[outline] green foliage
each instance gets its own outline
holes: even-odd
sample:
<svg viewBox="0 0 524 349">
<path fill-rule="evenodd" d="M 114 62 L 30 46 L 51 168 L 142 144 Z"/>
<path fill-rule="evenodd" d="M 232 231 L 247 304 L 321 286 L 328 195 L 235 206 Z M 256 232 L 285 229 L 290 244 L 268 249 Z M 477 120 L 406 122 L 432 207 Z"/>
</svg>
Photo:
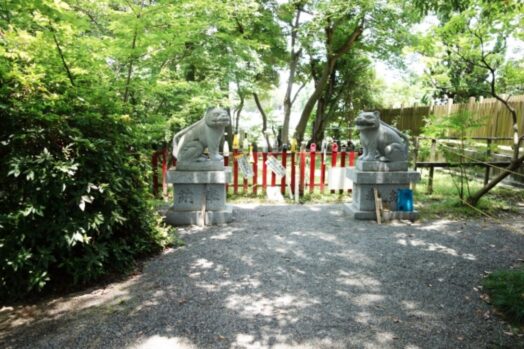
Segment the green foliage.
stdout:
<svg viewBox="0 0 524 349">
<path fill-rule="evenodd" d="M 15 7 L 10 9 L 11 25 L 0 29 L 0 151 L 2 158 L 0 170 L 0 299 L 18 298 L 50 288 L 58 284 L 79 284 L 92 281 L 109 272 L 127 270 L 138 257 L 157 251 L 170 242 L 169 231 L 158 226 L 157 216 L 151 204 L 148 181 L 150 177 L 149 156 L 143 137 L 144 123 L 129 115 L 111 81 L 112 73 L 104 58 L 88 52 L 89 37 L 84 35 L 85 23 L 66 10 L 55 8 L 66 4 L 45 1 L 27 9 L 33 16 L 28 20 L 24 11 Z M 59 17 L 63 22 L 53 22 Z"/>
<path fill-rule="evenodd" d="M 502 270 L 494 272 L 487 276 L 484 282 L 484 288 L 488 291 L 492 304 L 503 312 L 507 316 L 509 320 L 517 324 L 524 324 L 524 268 L 522 267 L 512 270 Z"/>
</svg>

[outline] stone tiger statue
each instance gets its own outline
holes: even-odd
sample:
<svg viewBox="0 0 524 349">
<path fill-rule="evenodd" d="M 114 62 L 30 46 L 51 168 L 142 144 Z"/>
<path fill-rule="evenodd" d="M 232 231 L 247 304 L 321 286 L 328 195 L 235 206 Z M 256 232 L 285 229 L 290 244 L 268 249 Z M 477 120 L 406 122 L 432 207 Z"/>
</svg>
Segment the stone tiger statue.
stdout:
<svg viewBox="0 0 524 349">
<path fill-rule="evenodd" d="M 195 123 L 175 134 L 173 138 L 173 156 L 180 162 L 200 162 L 209 160 L 216 161 L 224 159 L 219 153 L 219 146 L 221 139 L 224 135 L 225 127 L 229 125 L 230 119 L 228 112 L 224 109 L 220 108 L 210 108 L 206 110 L 203 118 Z M 204 152 L 207 147 L 208 153 L 208 157 L 204 156 Z"/>
<path fill-rule="evenodd" d="M 408 161 L 408 150 L 409 140 L 407 136 L 394 127 L 383 122 L 380 118 L 379 112 L 364 112 L 360 113 L 355 122 L 357 128 L 360 132 L 360 138 L 363 149 L 363 153 L 358 159 L 365 161 L 378 161 L 385 162 Z"/>
</svg>

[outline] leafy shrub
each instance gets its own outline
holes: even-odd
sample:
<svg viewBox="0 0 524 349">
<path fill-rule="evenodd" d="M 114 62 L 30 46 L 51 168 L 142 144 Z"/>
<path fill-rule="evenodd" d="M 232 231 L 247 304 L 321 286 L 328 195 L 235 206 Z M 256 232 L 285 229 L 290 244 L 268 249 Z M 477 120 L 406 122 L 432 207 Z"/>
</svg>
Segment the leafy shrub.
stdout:
<svg viewBox="0 0 524 349">
<path fill-rule="evenodd" d="M 0 299 L 16 298 L 48 288 L 53 282 L 82 283 L 91 281 L 109 272 L 126 270 L 132 265 L 136 257 L 159 250 L 167 241 L 167 233 L 158 228 L 147 184 L 149 158 L 138 147 L 136 128 L 130 118 L 116 113 L 118 107 L 107 95 L 103 101 L 97 96 L 91 101 L 81 98 L 74 88 L 51 93 L 41 84 L 27 83 L 9 71 L 0 69 L 0 157 Z"/>
</svg>

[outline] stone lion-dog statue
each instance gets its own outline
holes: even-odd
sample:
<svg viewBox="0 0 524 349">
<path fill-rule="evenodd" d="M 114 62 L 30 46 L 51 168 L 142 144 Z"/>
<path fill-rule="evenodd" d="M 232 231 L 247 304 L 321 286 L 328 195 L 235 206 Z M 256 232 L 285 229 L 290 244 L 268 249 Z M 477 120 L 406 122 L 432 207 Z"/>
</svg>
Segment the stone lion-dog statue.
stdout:
<svg viewBox="0 0 524 349">
<path fill-rule="evenodd" d="M 210 160 L 213 161 L 220 161 L 224 158 L 219 154 L 219 147 L 221 139 L 224 135 L 225 127 L 229 125 L 230 119 L 228 112 L 222 108 L 208 108 L 202 119 L 175 134 L 173 138 L 173 156 L 180 162 L 201 162 Z M 208 157 L 203 153 L 207 147 L 208 153 Z"/>
<path fill-rule="evenodd" d="M 360 132 L 360 138 L 363 149 L 363 153 L 358 159 L 365 161 L 395 162 L 408 160 L 408 150 L 409 140 L 407 136 L 394 127 L 386 123 L 381 120 L 379 112 L 361 112 L 356 119 L 356 127 Z"/>
</svg>

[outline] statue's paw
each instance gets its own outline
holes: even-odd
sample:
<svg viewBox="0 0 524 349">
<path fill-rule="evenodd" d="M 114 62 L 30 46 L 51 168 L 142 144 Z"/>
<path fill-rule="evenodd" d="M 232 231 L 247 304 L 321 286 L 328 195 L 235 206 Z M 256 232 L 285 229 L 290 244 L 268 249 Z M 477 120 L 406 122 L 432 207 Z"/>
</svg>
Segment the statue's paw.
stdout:
<svg viewBox="0 0 524 349">
<path fill-rule="evenodd" d="M 215 161 L 220 161 L 224 159 L 222 155 L 218 154 L 213 156 L 212 157 L 211 155 L 210 160 Z"/>
<path fill-rule="evenodd" d="M 381 156 L 380 158 L 379 156 L 379 161 L 383 162 L 387 162 L 391 161 L 387 158 L 383 156 Z"/>
</svg>

